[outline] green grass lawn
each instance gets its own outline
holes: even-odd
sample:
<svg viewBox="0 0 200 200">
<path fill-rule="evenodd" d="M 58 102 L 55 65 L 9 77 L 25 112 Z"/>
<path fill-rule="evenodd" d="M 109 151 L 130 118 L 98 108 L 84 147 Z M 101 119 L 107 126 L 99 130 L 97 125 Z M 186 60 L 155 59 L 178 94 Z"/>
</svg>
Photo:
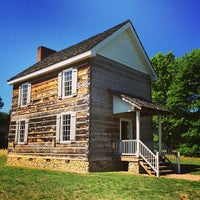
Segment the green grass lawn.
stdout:
<svg viewBox="0 0 200 200">
<path fill-rule="evenodd" d="M 45 170 L 29 169 L 6 166 L 6 158 L 4 155 L 0 157 L 0 199 L 5 200 L 30 200 L 39 199 L 43 200 L 48 199 L 58 200 L 71 199 L 91 199 L 89 200 L 108 199 L 130 199 L 155 200 L 164 199 L 168 200 L 175 199 L 173 200 L 186 199 L 200 199 L 200 182 L 172 179 L 151 177 L 119 172 L 101 173 L 78 174 Z M 197 163 L 193 163 L 194 166 Z"/>
</svg>

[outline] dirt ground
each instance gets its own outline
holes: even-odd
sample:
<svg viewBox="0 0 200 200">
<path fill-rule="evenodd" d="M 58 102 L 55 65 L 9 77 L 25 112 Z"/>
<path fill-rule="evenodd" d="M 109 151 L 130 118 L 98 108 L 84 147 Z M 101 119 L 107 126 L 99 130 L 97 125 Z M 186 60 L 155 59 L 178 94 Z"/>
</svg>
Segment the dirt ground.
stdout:
<svg viewBox="0 0 200 200">
<path fill-rule="evenodd" d="M 167 178 L 182 179 L 193 181 L 199 181 L 200 183 L 200 175 L 196 175 L 186 174 L 167 174 L 169 175 L 161 176 Z"/>
</svg>

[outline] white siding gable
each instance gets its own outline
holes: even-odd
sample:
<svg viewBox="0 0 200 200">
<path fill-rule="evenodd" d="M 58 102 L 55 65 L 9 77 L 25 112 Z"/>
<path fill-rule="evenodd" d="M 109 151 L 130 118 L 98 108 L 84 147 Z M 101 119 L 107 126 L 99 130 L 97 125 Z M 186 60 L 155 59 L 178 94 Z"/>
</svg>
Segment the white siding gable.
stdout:
<svg viewBox="0 0 200 200">
<path fill-rule="evenodd" d="M 128 112 L 133 110 L 131 105 L 126 102 L 124 102 L 121 98 L 114 96 L 113 97 L 113 114 Z"/>
<path fill-rule="evenodd" d="M 123 64 L 130 67 L 131 68 L 135 69 L 144 73 L 149 74 L 149 73 L 146 68 L 144 63 L 140 56 L 140 51 L 137 45 L 131 37 L 128 32 L 128 29 L 120 34 L 115 38 L 108 43 L 96 52 L 98 54 L 108 58 Z"/>
</svg>

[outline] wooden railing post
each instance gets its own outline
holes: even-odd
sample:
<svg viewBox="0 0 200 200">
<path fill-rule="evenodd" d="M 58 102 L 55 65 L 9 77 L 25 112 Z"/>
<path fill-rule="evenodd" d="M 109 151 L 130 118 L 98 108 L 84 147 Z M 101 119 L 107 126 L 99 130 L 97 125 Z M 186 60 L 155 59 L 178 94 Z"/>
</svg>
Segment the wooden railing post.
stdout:
<svg viewBox="0 0 200 200">
<path fill-rule="evenodd" d="M 162 138 L 161 125 L 161 117 L 159 114 L 158 119 L 158 129 L 159 143 L 159 155 L 162 156 Z"/>
<path fill-rule="evenodd" d="M 137 145 L 136 143 L 137 147 L 136 152 L 136 157 L 139 157 L 139 152 L 140 154 L 139 150 L 139 146 L 140 136 L 140 111 L 136 111 L 136 139 Z"/>
<path fill-rule="evenodd" d="M 157 165 L 156 169 L 157 168 L 156 176 L 159 177 L 159 152 L 156 152 L 156 159 L 157 157 L 156 162 L 156 167 Z"/>
<path fill-rule="evenodd" d="M 177 155 L 178 156 L 177 160 L 178 158 L 178 164 L 177 162 L 178 166 L 178 174 L 182 173 L 181 172 L 180 163 L 180 153 L 179 151 Z"/>
</svg>

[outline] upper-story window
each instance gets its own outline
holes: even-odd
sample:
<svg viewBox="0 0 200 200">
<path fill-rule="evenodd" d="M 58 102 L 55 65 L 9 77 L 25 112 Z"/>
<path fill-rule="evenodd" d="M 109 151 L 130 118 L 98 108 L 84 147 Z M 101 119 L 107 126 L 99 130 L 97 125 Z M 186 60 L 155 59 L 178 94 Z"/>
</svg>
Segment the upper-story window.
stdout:
<svg viewBox="0 0 200 200">
<path fill-rule="evenodd" d="M 63 71 L 58 74 L 58 98 L 60 99 L 70 97 L 77 95 L 77 68 L 70 68 Z"/>
<path fill-rule="evenodd" d="M 18 106 L 22 107 L 25 106 L 29 105 L 30 104 L 31 90 L 31 84 L 29 83 L 26 83 L 22 84 L 19 88 L 18 104 Z"/>
</svg>

